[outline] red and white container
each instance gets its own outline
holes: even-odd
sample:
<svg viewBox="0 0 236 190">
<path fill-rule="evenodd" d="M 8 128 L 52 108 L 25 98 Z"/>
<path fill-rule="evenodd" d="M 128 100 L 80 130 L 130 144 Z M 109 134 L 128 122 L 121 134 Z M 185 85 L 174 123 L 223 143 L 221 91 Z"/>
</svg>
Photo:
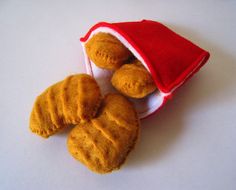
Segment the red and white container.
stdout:
<svg viewBox="0 0 236 190">
<path fill-rule="evenodd" d="M 151 74 L 158 90 L 145 98 L 136 100 L 132 99 L 135 104 L 137 110 L 140 118 L 145 118 L 156 111 L 171 97 L 173 92 L 190 78 L 206 63 L 209 58 L 210 54 L 206 51 L 171 30 L 162 24 L 161 23 L 149 20 L 143 20 L 136 22 L 129 22 L 111 23 L 101 22 L 93 26 L 84 37 L 83 36 L 80 40 L 82 44 L 85 57 L 85 61 L 88 74 L 92 75 L 98 82 L 103 92 L 106 93 L 114 90 L 111 85 L 110 80 L 112 72 L 104 69 L 98 68 L 87 56 L 84 46 L 87 41 L 95 34 L 99 32 L 103 32 L 110 33 L 121 41 L 134 55 L 138 59 L 139 59 Z"/>
</svg>

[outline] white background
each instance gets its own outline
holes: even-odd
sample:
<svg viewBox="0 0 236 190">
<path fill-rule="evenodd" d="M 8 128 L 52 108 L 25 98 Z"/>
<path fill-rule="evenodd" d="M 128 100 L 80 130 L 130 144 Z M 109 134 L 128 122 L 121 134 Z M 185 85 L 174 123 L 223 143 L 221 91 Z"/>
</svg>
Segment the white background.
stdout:
<svg viewBox="0 0 236 190">
<path fill-rule="evenodd" d="M 137 0 L 95 1 L 30 0 L 0 0 L 0 167 L 0 190 L 54 189 L 58 190 L 67 189 L 118 189 L 199 190 L 236 190 L 236 38 L 236 1 L 211 1 L 207 0 L 197 1 L 141 1 Z M 107 175 L 99 175 L 91 172 L 68 154 L 66 146 L 66 138 L 69 130 L 45 140 L 29 132 L 28 125 L 30 113 L 35 97 L 42 92 L 45 88 L 71 74 L 85 72 L 82 50 L 78 39 L 85 34 L 90 27 L 100 21 L 113 22 L 139 20 L 146 18 L 162 22 L 178 33 L 186 37 L 211 53 L 211 58 L 207 65 L 180 89 L 176 93 L 173 99 L 162 109 L 156 114 L 142 122 L 141 139 L 121 170 Z"/>
</svg>

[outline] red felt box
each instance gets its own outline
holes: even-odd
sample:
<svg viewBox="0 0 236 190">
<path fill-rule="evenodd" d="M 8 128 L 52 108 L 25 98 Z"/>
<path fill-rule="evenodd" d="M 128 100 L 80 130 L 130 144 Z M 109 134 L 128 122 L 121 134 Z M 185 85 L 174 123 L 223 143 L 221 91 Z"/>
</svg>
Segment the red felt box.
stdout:
<svg viewBox="0 0 236 190">
<path fill-rule="evenodd" d="M 145 98 L 136 100 L 132 99 L 130 100 L 134 102 L 140 118 L 146 117 L 159 109 L 166 101 L 172 95 L 173 91 L 183 84 L 206 63 L 209 58 L 209 53 L 171 30 L 162 24 L 158 22 L 146 20 L 136 22 L 131 22 L 111 23 L 101 22 L 93 26 L 84 37 L 80 39 L 84 50 L 86 67 L 88 73 L 96 78 L 103 92 L 106 93 L 114 90 L 111 85 L 110 80 L 112 72 L 107 70 L 98 68 L 87 56 L 84 46 L 87 41 L 95 34 L 99 32 L 104 32 L 112 34 L 117 38 L 138 58 L 151 74 L 154 80 L 158 90 Z"/>
</svg>

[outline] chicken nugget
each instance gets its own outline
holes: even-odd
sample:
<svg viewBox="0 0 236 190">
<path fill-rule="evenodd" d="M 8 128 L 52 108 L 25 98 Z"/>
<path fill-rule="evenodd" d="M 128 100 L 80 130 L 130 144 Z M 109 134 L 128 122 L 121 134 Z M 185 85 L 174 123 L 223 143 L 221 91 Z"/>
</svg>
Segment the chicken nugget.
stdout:
<svg viewBox="0 0 236 190">
<path fill-rule="evenodd" d="M 124 96 L 117 94 L 108 94 L 105 98 L 99 111 L 97 117 L 88 122 L 77 125 L 70 133 L 68 137 L 67 143 L 68 149 L 71 155 L 76 159 L 80 161 L 85 165 L 91 170 L 97 173 L 104 174 L 120 168 L 125 161 L 129 153 L 134 147 L 139 135 L 139 130 L 140 130 L 138 117 L 136 112 L 131 102 L 128 101 Z"/>
<path fill-rule="evenodd" d="M 96 82 L 94 78 L 88 75 L 84 74 L 79 74 L 77 75 L 73 75 L 68 77 L 64 80 L 53 85 L 45 90 L 42 94 L 38 96 L 35 102 L 31 113 L 30 120 L 30 130 L 35 133 L 41 136 L 46 138 L 52 135 L 62 129 L 72 124 L 76 124 L 87 121 L 94 117 L 98 109 L 101 102 L 101 95 L 99 87 Z"/>
<path fill-rule="evenodd" d="M 142 98 L 155 91 L 156 87 L 156 86 L 152 78 L 152 77 L 145 67 L 142 65 L 140 61 L 136 60 L 135 60 L 129 64 L 126 64 L 122 66 L 117 70 L 114 73 L 111 80 L 112 85 L 121 93 L 126 96 L 134 98 Z"/>
<path fill-rule="evenodd" d="M 85 49 L 88 56 L 97 66 L 104 69 L 115 70 L 117 69 L 123 64 L 133 56 L 131 52 L 115 37 L 108 33 L 105 33 L 101 32 L 99 33 L 94 35 L 85 45 Z"/>
</svg>

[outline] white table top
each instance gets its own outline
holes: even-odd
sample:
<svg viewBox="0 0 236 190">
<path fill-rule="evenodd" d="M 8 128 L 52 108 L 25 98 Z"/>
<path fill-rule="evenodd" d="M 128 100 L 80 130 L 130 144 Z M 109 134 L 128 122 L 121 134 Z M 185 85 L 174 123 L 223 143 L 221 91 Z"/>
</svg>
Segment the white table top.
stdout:
<svg viewBox="0 0 236 190">
<path fill-rule="evenodd" d="M 0 4 L 0 121 L 0 190 L 31 189 L 54 189 L 58 190 L 67 189 L 130 189 L 195 190 L 235 190 L 236 186 L 236 75 L 236 1 L 209 0 L 195 1 L 128 1 L 124 0 L 92 2 L 88 1 L 44 0 L 40 1 L 28 0 L 2 0 Z M 85 68 L 81 46 L 78 39 L 85 34 L 92 25 L 100 21 L 113 22 L 139 20 L 146 18 L 162 22 L 178 33 L 188 38 L 203 48 L 210 51 L 211 57 L 207 65 L 187 83 L 177 91 L 173 99 L 159 112 L 142 122 L 141 139 L 121 170 L 107 175 L 99 175 L 91 172 L 69 155 L 66 146 L 66 138 L 69 130 L 45 140 L 29 132 L 28 125 L 29 116 L 35 97 L 50 85 L 71 74 L 85 72 Z"/>
</svg>

